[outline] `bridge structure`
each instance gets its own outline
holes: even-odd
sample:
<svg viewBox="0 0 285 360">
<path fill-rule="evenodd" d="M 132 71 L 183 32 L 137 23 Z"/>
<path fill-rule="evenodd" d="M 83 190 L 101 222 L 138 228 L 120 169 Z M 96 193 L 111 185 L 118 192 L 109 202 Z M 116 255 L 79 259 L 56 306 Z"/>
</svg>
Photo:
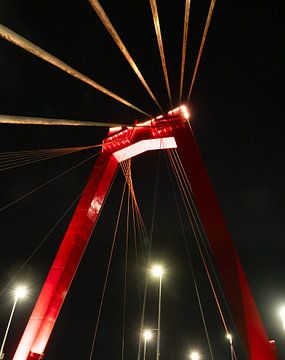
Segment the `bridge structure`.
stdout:
<svg viewBox="0 0 285 360">
<path fill-rule="evenodd" d="M 212 186 L 191 126 L 189 103 L 216 0 L 211 0 L 208 14 L 187 99 L 183 105 L 182 99 L 190 6 L 190 0 L 185 0 L 185 9 L 179 101 L 179 106 L 174 109 L 169 82 L 156 1 L 150 0 L 151 9 L 161 60 L 171 110 L 164 112 L 131 55 L 98 0 L 89 0 L 91 5 L 161 113 L 157 116 L 151 116 L 146 112 L 93 80 L 3 25 L 0 25 L 0 36 L 3 38 L 117 101 L 143 114 L 147 120 L 130 124 L 114 124 L 12 116 L 0 114 L 0 123 L 11 124 L 82 126 L 109 126 L 108 136 L 98 145 L 101 149 L 60 246 L 55 257 L 12 360 L 33 360 L 46 358 L 46 348 L 67 295 L 91 236 L 100 216 L 103 205 L 108 206 L 107 195 L 120 166 L 131 159 L 147 151 L 166 151 L 170 158 L 174 158 L 180 163 L 180 174 L 189 191 L 185 196 L 186 205 L 191 203 L 193 207 L 189 214 L 194 234 L 205 238 L 235 326 L 240 337 L 247 360 L 278 360 L 274 342 L 269 340 L 258 311 L 245 273 L 223 217 L 222 212 Z M 227 326 L 223 318 L 222 320 L 227 333 Z M 129 186 L 131 186 L 130 179 L 126 179 Z"/>
<path fill-rule="evenodd" d="M 114 177 L 120 163 L 146 151 L 176 149 L 183 165 L 201 221 L 207 237 L 215 264 L 236 326 L 241 337 L 247 358 L 253 360 L 272 360 L 277 359 L 273 345 L 268 339 L 257 309 L 244 272 L 230 236 L 208 176 L 189 122 L 189 113 L 187 107 L 183 105 L 168 112 L 169 113 L 124 129 L 116 128 L 111 128 L 109 132 L 110 136 L 104 139 L 101 153 L 95 164 L 89 179 L 58 251 L 42 289 L 18 347 L 13 360 L 43 359 L 46 346 L 67 293 L 99 216 Z"/>
</svg>

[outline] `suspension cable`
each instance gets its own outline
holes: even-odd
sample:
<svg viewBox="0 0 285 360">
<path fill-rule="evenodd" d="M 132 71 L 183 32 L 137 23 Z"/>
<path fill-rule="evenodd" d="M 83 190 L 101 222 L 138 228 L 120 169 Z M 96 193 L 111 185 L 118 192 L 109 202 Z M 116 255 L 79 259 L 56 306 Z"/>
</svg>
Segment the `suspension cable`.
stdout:
<svg viewBox="0 0 285 360">
<path fill-rule="evenodd" d="M 183 190 L 183 185 L 180 178 L 176 165 L 174 162 L 173 158 L 171 155 L 171 151 L 167 151 L 167 152 L 169 156 L 170 163 L 173 169 L 181 195 L 182 199 L 186 212 L 187 215 L 190 222 L 191 226 L 196 242 L 197 245 L 200 251 L 198 237 L 197 231 L 194 225 L 188 209 L 186 201 L 185 190 Z M 214 360 L 214 359 L 211 342 L 210 339 L 207 325 L 205 319 L 204 312 L 200 297 L 195 275 L 193 266 L 191 260 L 189 249 L 188 249 L 187 253 L 189 253 L 188 255 L 190 263 L 191 271 L 193 278 L 196 294 L 200 311 L 207 340 L 211 357 L 212 360 Z M 203 260 L 203 255 L 200 250 L 201 259 L 202 258 Z M 204 266 L 207 265 L 203 261 Z"/>
<path fill-rule="evenodd" d="M 139 299 L 139 308 L 141 308 L 141 289 L 139 285 L 140 280 L 140 274 L 139 263 L 143 262 L 144 263 L 145 262 L 140 260 L 145 258 L 144 257 L 144 246 L 143 242 L 146 235 L 147 236 L 148 235 L 144 233 L 146 232 L 142 230 L 141 222 L 139 218 L 133 195 L 131 193 L 131 203 L 132 219 L 133 231 L 134 241 L 134 245 L 136 261 L 136 268 L 137 284 Z M 131 177 L 131 158 L 129 161 L 129 171 Z"/>
<path fill-rule="evenodd" d="M 96 145 L 93 145 L 81 147 L 76 147 L 56 148 L 37 149 L 29 150 L 9 151 L 0 152 L 0 160 L 1 162 L 3 158 L 17 158 L 22 157 L 20 158 L 29 157 L 32 155 L 44 154 L 65 153 L 69 153 L 69 152 L 85 150 L 94 148 L 98 147 L 97 143 Z"/>
<path fill-rule="evenodd" d="M 210 256 L 209 252 L 205 243 L 204 236 L 207 238 L 203 225 L 201 221 L 190 189 L 190 185 L 182 163 L 180 159 L 176 149 L 173 151 L 168 151 L 170 160 L 173 167 L 174 171 L 186 210 L 186 212 L 190 221 L 194 234 L 199 252 L 201 256 L 204 266 L 215 301 L 226 333 L 228 334 L 229 332 L 225 319 L 221 305 L 211 277 L 209 269 L 207 264 L 201 247 L 198 238 L 200 238 L 206 254 L 210 265 L 213 272 L 227 308 L 232 319 L 231 312 L 227 304 L 223 291 Z M 190 214 L 187 209 L 187 203 L 190 211 Z M 233 352 L 235 357 L 235 351 L 233 347 Z"/>
<path fill-rule="evenodd" d="M 138 290 L 139 296 L 139 300 L 141 300 L 139 283 L 139 270 L 138 263 L 139 256 L 138 243 L 138 239 L 136 227 L 137 227 L 136 222 L 134 206 L 133 198 L 132 200 L 131 204 L 132 216 L 132 224 L 133 228 L 134 244 L 135 249 L 136 265 L 136 271 Z"/>
<path fill-rule="evenodd" d="M 206 39 L 212 16 L 216 1 L 217 0 L 211 0 L 211 4 L 210 5 L 208 14 L 205 26 L 204 31 L 201 42 L 197 59 L 191 83 L 187 100 L 189 102 L 196 77 L 202 54 Z"/>
<path fill-rule="evenodd" d="M 225 320 L 222 309 L 220 305 L 210 273 L 201 247 L 198 238 L 202 239 L 202 236 L 199 228 L 197 224 L 197 220 L 193 210 L 192 200 L 191 203 L 185 191 L 185 187 L 181 181 L 181 177 L 179 174 L 178 170 L 176 169 L 176 173 L 178 181 L 179 181 L 180 187 L 182 190 L 183 197 L 183 201 L 185 201 L 185 206 L 189 208 L 190 212 L 188 217 L 190 219 L 195 236 L 198 248 L 201 256 L 210 285 L 220 314 L 226 333 L 228 333 L 228 328 L 226 323 Z M 180 165 L 175 164 L 175 160 L 176 159 L 172 158 L 172 165 L 173 163 L 175 168 Z M 169 154 L 171 154 L 171 151 L 169 151 Z"/>
<path fill-rule="evenodd" d="M 216 282 L 217 283 L 225 305 L 228 311 L 230 317 L 234 326 L 235 326 L 234 320 L 232 315 L 231 310 L 228 305 L 224 292 L 217 273 L 214 266 L 212 259 L 207 246 L 208 242 L 208 238 L 201 220 L 190 189 L 191 187 L 183 165 L 176 148 L 172 153 L 174 157 L 182 179 L 184 183 L 184 187 L 186 188 L 188 196 L 186 202 L 187 201 L 190 207 L 194 223 L 197 229 L 205 252 L 207 256 L 208 262 L 214 275 Z M 216 302 L 224 327 L 226 333 L 229 333 L 228 327 L 225 321 L 224 317 L 219 301 L 217 297 L 216 292 L 213 286 L 212 287 L 213 292 Z M 234 357 L 235 355 L 235 349 L 233 348 Z M 213 280 L 209 280 L 211 284 Z"/>
<path fill-rule="evenodd" d="M 28 165 L 51 159 L 60 157 L 66 155 L 73 154 L 77 152 L 89 150 L 98 147 L 102 145 L 95 145 L 93 146 L 84 147 L 78 148 L 71 148 L 68 150 L 62 150 L 57 151 L 56 149 L 46 150 L 35 150 L 32 156 L 32 152 L 26 151 L 15 153 L 6 153 L 7 158 L 3 158 L 5 153 L 0 154 L 0 172 L 1 172 Z"/>
<path fill-rule="evenodd" d="M 11 202 L 0 208 L 0 212 L 4 211 L 5 210 L 30 195 L 43 188 L 54 181 L 60 178 L 71 171 L 87 162 L 92 159 L 99 154 L 99 152 L 97 153 L 92 155 L 85 159 L 81 161 L 75 165 L 62 172 L 56 176 L 43 183 L 30 191 L 19 197 Z"/>
<path fill-rule="evenodd" d="M 154 197 L 153 208 L 151 225 L 150 234 L 150 242 L 149 244 L 146 262 L 147 269 L 149 267 L 151 251 L 152 247 L 153 236 L 155 220 L 156 211 L 157 203 L 158 185 L 160 166 L 160 153 L 158 156 L 155 182 L 154 191 Z M 144 290 L 144 294 L 143 301 L 141 318 L 140 331 L 139 343 L 137 356 L 137 360 L 140 360 L 141 354 L 142 341 L 141 340 L 141 335 L 143 331 L 145 318 L 145 312 L 147 295 L 148 287 L 149 277 L 146 277 L 145 281 Z"/>
<path fill-rule="evenodd" d="M 109 277 L 110 269 L 112 261 L 114 249 L 117 237 L 117 233 L 119 225 L 124 198 L 126 187 L 126 183 L 125 181 L 118 213 L 113 237 L 108 263 L 106 271 L 103 289 L 99 307 L 99 310 L 97 316 L 96 324 L 92 340 L 91 348 L 89 358 L 89 360 L 93 360 L 92 359 L 94 352 L 95 345 L 98 329 L 102 311 L 105 294 Z"/>
<path fill-rule="evenodd" d="M 124 56 L 143 85 L 162 113 L 163 111 L 159 103 L 150 88 L 142 74 L 136 64 L 134 60 L 128 51 L 125 45 L 121 39 L 104 10 L 98 0 L 89 0 L 89 2 L 95 11 L 109 33 Z"/>
<path fill-rule="evenodd" d="M 126 229 L 125 242 L 125 254 L 124 275 L 124 280 L 123 301 L 123 311 L 122 332 L 122 338 L 121 359 L 123 360 L 124 358 L 125 344 L 125 337 L 126 317 L 126 310 L 127 290 L 127 282 L 128 262 L 128 258 L 129 238 L 129 225 L 130 205 L 130 189 L 128 188 L 127 209 Z"/>
<path fill-rule="evenodd" d="M 124 174 L 129 187 L 131 191 L 132 206 L 133 214 L 133 222 L 135 242 L 136 259 L 138 260 L 138 249 L 136 241 L 137 238 L 136 233 L 136 225 L 137 223 L 140 235 L 140 239 L 144 239 L 145 237 L 149 238 L 147 232 L 136 198 L 134 190 L 132 177 L 131 174 L 131 161 L 126 161 L 120 164 Z M 140 328 L 140 333 L 141 335 L 144 324 L 145 308 L 147 294 L 148 282 L 148 277 L 146 277 L 144 288 L 143 304 L 141 304 L 142 312 Z M 151 232 L 150 238 L 150 243 L 148 249 L 148 254 L 149 255 L 145 256 L 145 247 L 141 243 L 141 252 L 144 259 L 144 264 L 148 265 L 151 248 L 152 236 Z M 154 217 L 156 205 L 156 197 L 158 185 L 158 172 L 156 177 L 155 192 L 155 197 L 153 214 L 152 219 L 151 231 L 153 233 Z M 141 336 L 139 336 L 138 359 L 140 359 L 141 347 Z M 139 291 L 140 294 L 140 288 Z"/>
<path fill-rule="evenodd" d="M 134 191 L 132 178 L 131 173 L 131 162 L 123 162 L 122 164 L 121 162 L 122 169 L 131 192 L 133 205 L 133 209 L 135 210 L 138 226 L 140 230 L 140 233 L 145 235 L 146 237 L 147 235 L 147 231 L 142 217 L 138 205 Z M 141 335 L 144 323 L 145 306 L 147 291 L 148 279 L 147 277 L 145 282 L 144 289 L 144 295 L 142 309 L 142 314 L 140 328 L 139 344 L 138 349 L 138 359 L 140 358 L 141 348 Z M 147 266 L 148 264 L 148 257 L 147 255 L 146 260 Z M 142 245 L 142 254 L 143 252 L 143 247 Z"/>
<path fill-rule="evenodd" d="M 163 42 L 162 38 L 160 25 L 158 12 L 156 0 L 150 0 L 150 4 L 152 12 L 154 26 L 155 28 L 158 45 L 159 49 L 162 66 L 166 85 L 167 90 L 170 103 L 171 107 L 172 105 L 172 100 L 169 82 L 168 74 L 165 56 Z"/>
<path fill-rule="evenodd" d="M 107 122 L 103 122 L 85 121 L 65 119 L 56 119 L 37 117 L 23 116 L 5 115 L 1 114 L 0 117 L 0 124 L 7 124 L 30 125 L 39 125 L 62 126 L 74 126 L 97 127 L 133 127 L 133 124 L 111 123 Z M 143 114 L 148 115 L 144 111 Z"/>
<path fill-rule="evenodd" d="M 29 52 L 42 59 L 60 69 L 72 76 L 91 86 L 101 92 L 110 97 L 131 108 L 145 115 L 150 116 L 142 110 L 126 100 L 101 85 L 85 75 L 81 73 L 41 48 L 26 39 L 8 28 L 1 24 L 0 25 L 0 36 L 10 42 Z"/>
<path fill-rule="evenodd" d="M 147 235 L 142 229 L 138 216 L 133 196 L 131 196 L 131 200 L 132 222 L 133 227 L 134 245 L 136 262 L 136 266 L 137 286 L 139 298 L 139 308 L 141 308 L 142 304 L 141 289 L 139 283 L 140 285 L 140 276 L 141 272 L 139 267 L 139 263 L 145 263 L 145 255 L 144 240 Z M 130 160 L 130 167 L 129 165 L 130 177 L 131 175 L 131 158 Z"/>
<path fill-rule="evenodd" d="M 145 236 L 147 233 L 146 226 L 145 226 L 143 218 L 141 214 L 140 208 L 139 208 L 136 196 L 134 189 L 131 172 L 131 162 L 127 162 L 127 163 L 124 162 L 120 164 L 122 169 L 128 185 L 130 189 L 132 198 L 134 203 L 135 209 L 139 222 L 138 222 L 142 232 Z"/>
<path fill-rule="evenodd" d="M 81 191 L 70 204 L 60 217 L 44 237 L 37 245 L 34 249 L 19 268 L 16 272 L 11 278 L 5 286 L 1 289 L 0 294 L 0 298 L 5 291 L 14 281 L 23 270 L 33 257 L 38 251 L 46 242 L 50 236 L 69 212 L 76 203 L 78 199 L 79 199 L 83 192 L 84 191 Z"/>
<path fill-rule="evenodd" d="M 197 228 L 206 254 L 213 273 L 218 284 L 221 292 L 223 296 L 224 296 L 222 288 L 217 274 L 206 244 L 207 239 L 207 235 L 204 228 L 194 201 L 190 188 L 190 184 L 185 171 L 184 167 L 178 154 L 177 150 L 173 151 L 173 153 L 175 157 L 175 161 L 177 161 L 178 167 L 180 170 L 180 174 L 182 179 L 184 179 L 184 185 L 187 191 L 188 196 L 188 200 L 187 201 L 193 212 L 193 219 Z M 225 297 L 224 298 L 226 305 L 227 303 Z M 227 332 L 227 329 L 225 325 L 225 329 Z"/>
<path fill-rule="evenodd" d="M 180 158 L 176 150 L 172 153 L 176 155 L 176 160 L 181 172 L 181 177 L 184 178 L 184 184 L 187 190 L 188 196 L 187 202 L 190 208 L 193 220 L 197 229 L 200 238 L 210 266 L 212 271 L 214 275 L 227 308 L 230 315 L 232 318 L 232 315 L 225 298 L 224 293 L 217 274 L 213 263 L 207 247 L 206 245 L 207 237 L 197 209 L 190 189 L 190 185 L 182 163 Z M 224 318 L 223 312 L 220 305 L 216 292 L 214 288 L 213 283 L 210 277 L 209 280 L 220 314 L 221 318 L 223 322 L 226 333 L 228 333 L 228 328 Z M 186 199 L 186 194 L 185 197 Z"/>
<path fill-rule="evenodd" d="M 13 163 L 13 162 L 24 161 L 38 157 L 50 156 L 57 155 L 63 155 L 81 151 L 93 149 L 101 146 L 101 144 L 97 145 L 98 144 L 89 146 L 81 147 L 59 148 L 53 148 L 29 150 L 10 151 L 0 152 L 0 164 Z"/>
<path fill-rule="evenodd" d="M 185 0 L 185 7 L 184 22 L 183 39 L 182 52 L 181 69 L 180 88 L 179 98 L 181 103 L 182 96 L 184 79 L 185 63 L 186 56 L 187 50 L 187 44 L 188 34 L 189 22 L 190 10 L 191 0 Z"/>
</svg>

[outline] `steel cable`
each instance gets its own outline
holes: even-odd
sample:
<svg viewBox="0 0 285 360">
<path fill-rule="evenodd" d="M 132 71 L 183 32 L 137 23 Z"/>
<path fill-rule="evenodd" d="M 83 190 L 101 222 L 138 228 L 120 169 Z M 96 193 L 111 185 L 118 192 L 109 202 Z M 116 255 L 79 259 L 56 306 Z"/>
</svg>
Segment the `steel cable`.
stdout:
<svg viewBox="0 0 285 360">
<path fill-rule="evenodd" d="M 197 210 L 193 198 L 192 200 L 192 195 L 189 182 L 182 163 L 180 159 L 176 149 L 174 150 L 168 150 L 170 162 L 173 168 L 182 197 L 183 202 L 186 209 L 189 219 L 191 219 L 192 229 L 193 229 L 197 245 L 201 256 L 212 291 L 226 334 L 230 333 L 229 331 L 217 293 L 202 251 L 198 238 L 199 237 L 201 241 L 208 259 L 211 268 L 213 272 L 227 309 L 233 322 L 233 319 L 222 289 L 208 250 L 203 237 L 207 238 Z M 188 213 L 187 206 L 188 206 L 191 213 L 192 214 Z M 233 352 L 234 356 L 236 356 L 234 347 Z"/>
<path fill-rule="evenodd" d="M 185 62 L 187 50 L 187 44 L 188 34 L 189 22 L 190 10 L 191 0 L 185 0 L 185 8 L 184 21 L 183 40 L 182 48 L 181 67 L 180 87 L 180 89 L 179 98 L 181 103 L 183 89 L 184 78 L 185 66 Z"/>
<path fill-rule="evenodd" d="M 125 346 L 125 341 L 126 321 L 126 312 L 127 292 L 127 279 L 128 265 L 129 235 L 129 226 L 130 206 L 130 189 L 128 188 L 127 209 L 126 229 L 125 242 L 125 254 L 124 275 L 124 280 L 123 301 L 123 311 L 122 332 L 122 338 L 121 359 L 123 360 L 124 358 Z"/>
<path fill-rule="evenodd" d="M 109 277 L 110 269 L 112 261 L 114 249 L 117 237 L 117 233 L 119 224 L 119 220 L 120 220 L 123 202 L 126 188 L 126 182 L 125 182 L 123 190 L 116 222 L 113 238 L 108 262 L 105 277 L 102 293 L 98 312 L 97 317 L 96 324 L 92 340 L 91 348 L 89 358 L 89 360 L 92 360 L 94 352 L 96 339 L 100 320 L 106 291 L 108 281 Z"/>
<path fill-rule="evenodd" d="M 146 262 L 146 267 L 149 268 L 150 258 L 152 246 L 154 228 L 156 211 L 157 203 L 158 185 L 160 166 L 160 154 L 158 157 L 157 163 L 156 174 L 154 190 L 154 197 L 153 208 L 151 225 L 150 236 L 150 241 L 148 249 L 147 257 Z M 149 279 L 147 276 L 145 280 L 144 290 L 144 294 L 142 307 L 142 311 L 140 327 L 140 334 L 138 350 L 137 356 L 137 360 L 140 360 L 141 352 L 141 346 L 142 344 L 141 339 L 141 335 L 144 327 L 145 315 L 146 302 L 148 289 L 148 283 Z"/>
<path fill-rule="evenodd" d="M 84 147 L 71 149 L 63 151 L 54 151 L 46 152 L 39 150 L 39 155 L 34 154 L 33 156 L 24 152 L 22 156 L 19 154 L 12 158 L 12 155 L 7 154 L 7 159 L 0 158 L 0 172 L 1 172 L 28 165 L 59 157 L 66 155 L 73 154 L 80 151 L 89 150 L 100 146 L 102 145 L 93 145 L 95 146 Z"/>
<path fill-rule="evenodd" d="M 145 115 L 149 116 L 147 113 L 121 97 L 113 92 L 109 90 L 87 76 L 81 73 L 41 48 L 3 25 L 0 24 L 0 36 L 10 42 L 29 52 L 51 64 L 67 73 L 72 76 L 91 86 L 99 91 L 123 104 Z"/>
<path fill-rule="evenodd" d="M 125 45 L 117 32 L 111 22 L 98 0 L 89 0 L 89 2 L 95 11 L 109 33 L 122 53 L 145 88 L 162 113 L 163 111 L 159 103 L 150 88 L 134 60 L 128 51 Z"/>
<path fill-rule="evenodd" d="M 187 100 L 189 102 L 192 92 L 197 73 L 201 58 L 205 43 L 207 35 L 211 20 L 216 1 L 217 0 L 211 0 L 211 1 L 207 18 L 203 34 L 199 50 L 198 55 L 196 62 L 192 79 Z"/>
<path fill-rule="evenodd" d="M 9 124 L 14 125 L 12 124 L 23 125 L 38 125 L 61 126 L 73 126 L 96 127 L 122 127 L 129 126 L 133 127 L 133 124 L 112 123 L 106 122 L 102 122 L 86 121 L 67 119 L 58 119 L 38 117 L 26 116 L 4 115 L 2 113 L 0 116 L 0 124 Z M 143 114 L 148 115 L 144 111 Z"/>
<path fill-rule="evenodd" d="M 35 188 L 19 197 L 11 202 L 0 208 L 0 212 L 4 211 L 5 210 L 15 204 L 22 200 L 28 196 L 43 188 L 51 183 L 56 180 L 60 178 L 71 171 L 90 160 L 99 154 L 100 153 L 96 153 L 81 161 L 75 165 L 68 169 L 62 172 L 56 176 L 43 183 Z"/>
<path fill-rule="evenodd" d="M 201 248 L 199 244 L 197 231 L 193 223 L 193 220 L 188 209 L 187 204 L 187 198 L 186 193 L 184 188 L 183 190 L 183 184 L 179 175 L 179 173 L 177 169 L 177 164 L 175 164 L 175 162 L 173 158 L 170 150 L 167 150 L 167 154 L 168 154 L 171 166 L 175 175 L 179 190 L 180 190 L 181 195 L 184 206 L 196 241 L 202 260 L 204 259 L 203 257 L 203 253 L 201 252 Z M 214 360 L 213 352 L 212 347 L 206 322 L 203 307 L 201 301 L 197 284 L 195 280 L 195 276 L 193 271 L 192 275 L 193 275 L 194 284 L 200 311 L 205 332 L 208 344 L 211 357 L 212 360 Z M 191 268 L 191 272 L 192 272 L 193 266 L 191 261 L 190 263 Z M 206 264 L 204 260 L 203 263 L 206 270 Z M 208 271 L 207 274 L 209 274 Z"/>
<path fill-rule="evenodd" d="M 150 4 L 152 12 L 154 26 L 155 28 L 157 39 L 160 55 L 163 70 L 166 86 L 171 107 L 172 105 L 172 100 L 169 81 L 167 68 L 164 50 L 163 42 L 162 38 L 160 25 L 158 12 L 156 0 L 150 0 Z"/>
<path fill-rule="evenodd" d="M 46 242 L 49 237 L 68 213 L 75 204 L 82 194 L 82 190 L 75 198 L 65 211 L 64 211 L 60 217 L 48 232 L 41 241 L 34 249 L 26 259 L 24 262 L 8 282 L 2 289 L 0 292 L 0 298 L 2 295 L 5 291 L 13 282 L 23 270 L 33 257 L 38 251 Z"/>
</svg>

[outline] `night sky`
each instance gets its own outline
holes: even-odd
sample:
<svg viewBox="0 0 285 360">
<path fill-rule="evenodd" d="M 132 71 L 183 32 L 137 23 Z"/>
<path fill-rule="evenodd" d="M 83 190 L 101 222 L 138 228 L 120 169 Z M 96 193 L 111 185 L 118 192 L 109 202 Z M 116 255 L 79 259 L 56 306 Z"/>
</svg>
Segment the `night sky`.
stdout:
<svg viewBox="0 0 285 360">
<path fill-rule="evenodd" d="M 205 48 L 190 103 L 191 123 L 226 220 L 246 273 L 269 338 L 276 340 L 281 360 L 285 358 L 285 336 L 277 310 L 285 301 L 285 246 L 284 143 L 283 139 L 285 60 L 284 2 L 278 1 L 217 1 Z M 1 239 L 0 276 L 0 337 L 4 333 L 13 301 L 13 286 L 25 282 L 29 289 L 29 297 L 18 304 L 5 350 L 9 360 L 16 347 L 72 214 L 68 214 L 15 280 L 10 282 L 16 272 L 36 246 L 40 243 L 83 188 L 93 165 L 90 161 L 8 208 L 3 209 L 6 205 L 89 156 L 92 150 L 11 170 L 0 172 L 1 189 L 0 206 Z M 158 116 L 159 111 L 136 77 L 100 21 L 87 0 L 0 0 L 0 22 L 149 113 Z M 166 264 L 166 275 L 163 286 L 161 345 L 161 360 L 184 360 L 192 348 L 200 349 L 204 359 L 211 359 L 196 299 L 175 202 L 175 196 L 165 155 L 153 151 L 133 160 L 133 176 L 138 199 L 146 225 L 150 231 L 155 202 L 155 214 L 152 259 Z M 0 113 L 4 114 L 125 123 L 141 120 L 145 117 L 4 40 L 0 38 Z M 111 242 L 123 187 L 123 175 L 118 175 L 61 312 L 46 350 L 46 359 L 89 359 L 90 350 Z M 141 0 L 102 0 L 101 3 L 163 108 L 169 109 L 149 3 Z M 121 359 L 122 318 L 126 205 L 125 204 L 93 358 L 100 360 Z M 1 152 L 81 146 L 99 144 L 106 135 L 107 128 L 44 127 L 1 125 L 0 140 Z M 157 1 L 173 98 L 178 105 L 184 0 L 168 1 Z M 139 334 L 140 297 L 147 271 L 142 259 L 136 262 L 134 242 L 130 237 L 126 324 L 125 360 L 136 359 Z M 195 268 L 215 359 L 230 359 L 229 347 L 198 257 L 193 248 Z M 188 91 L 210 0 L 192 0 L 184 94 Z M 157 296 L 157 285 L 151 280 L 147 305 L 147 325 L 155 327 Z M 239 360 L 245 359 L 234 326 L 230 323 Z M 185 228 L 189 244 L 194 243 L 190 230 Z M 149 359 L 154 359 L 154 342 L 149 348 Z"/>
</svg>

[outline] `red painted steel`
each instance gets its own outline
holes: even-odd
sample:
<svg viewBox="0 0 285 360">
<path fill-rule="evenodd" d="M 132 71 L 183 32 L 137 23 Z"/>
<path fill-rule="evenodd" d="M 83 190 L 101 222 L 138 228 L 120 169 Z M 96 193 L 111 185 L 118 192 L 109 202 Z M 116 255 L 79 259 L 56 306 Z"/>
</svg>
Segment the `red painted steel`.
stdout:
<svg viewBox="0 0 285 360">
<path fill-rule="evenodd" d="M 132 128 L 120 129 L 111 129 L 110 136 L 103 141 L 102 153 L 95 166 L 68 228 L 37 302 L 13 360 L 24 360 L 41 359 L 59 312 L 99 215 L 107 193 L 118 166 L 118 162 L 148 150 L 170 148 L 177 147 L 191 187 L 196 205 L 208 239 L 217 270 L 227 298 L 234 320 L 240 335 L 249 360 L 276 360 L 277 356 L 268 340 L 246 278 L 226 225 L 193 134 L 189 124 L 187 108 L 183 106 L 171 111 L 165 116 L 160 116 Z"/>
<path fill-rule="evenodd" d="M 140 144 L 139 149 L 135 152 L 138 154 L 151 149 L 176 147 L 174 138 L 170 145 L 161 141 L 161 145 L 153 144 L 152 140 L 159 139 L 167 139 L 171 129 L 171 122 L 174 126 L 172 119 L 168 119 L 160 126 L 156 127 L 153 120 L 139 125 L 135 128 L 128 128 L 104 140 L 104 144 L 102 148 L 102 153 L 97 161 L 74 214 L 43 287 L 15 354 L 12 360 L 23 360 L 42 359 L 44 351 L 56 321 L 58 315 L 84 252 L 93 229 L 97 220 L 106 195 L 118 166 L 118 161 L 116 158 L 116 152 L 126 148 L 126 158 L 131 158 L 128 153 L 134 144 Z"/>
<path fill-rule="evenodd" d="M 268 339 L 256 306 L 247 280 L 227 227 L 224 220 L 218 201 L 214 192 L 193 133 L 189 125 L 174 129 L 173 133 L 176 141 L 179 155 L 184 167 L 187 177 L 189 181 L 193 196 L 201 220 L 206 233 L 215 263 L 218 275 L 223 287 L 236 326 L 240 335 L 247 355 L 247 359 L 254 360 L 276 360 L 277 358 L 272 346 Z"/>
<path fill-rule="evenodd" d="M 57 317 L 87 244 L 98 217 L 108 191 L 118 166 L 118 162 L 112 155 L 107 153 L 100 156 L 97 160 L 88 182 L 85 188 L 63 240 L 57 254 L 37 301 L 20 343 L 14 356 L 13 360 L 39 359 L 43 358 L 43 354 Z"/>
</svg>

